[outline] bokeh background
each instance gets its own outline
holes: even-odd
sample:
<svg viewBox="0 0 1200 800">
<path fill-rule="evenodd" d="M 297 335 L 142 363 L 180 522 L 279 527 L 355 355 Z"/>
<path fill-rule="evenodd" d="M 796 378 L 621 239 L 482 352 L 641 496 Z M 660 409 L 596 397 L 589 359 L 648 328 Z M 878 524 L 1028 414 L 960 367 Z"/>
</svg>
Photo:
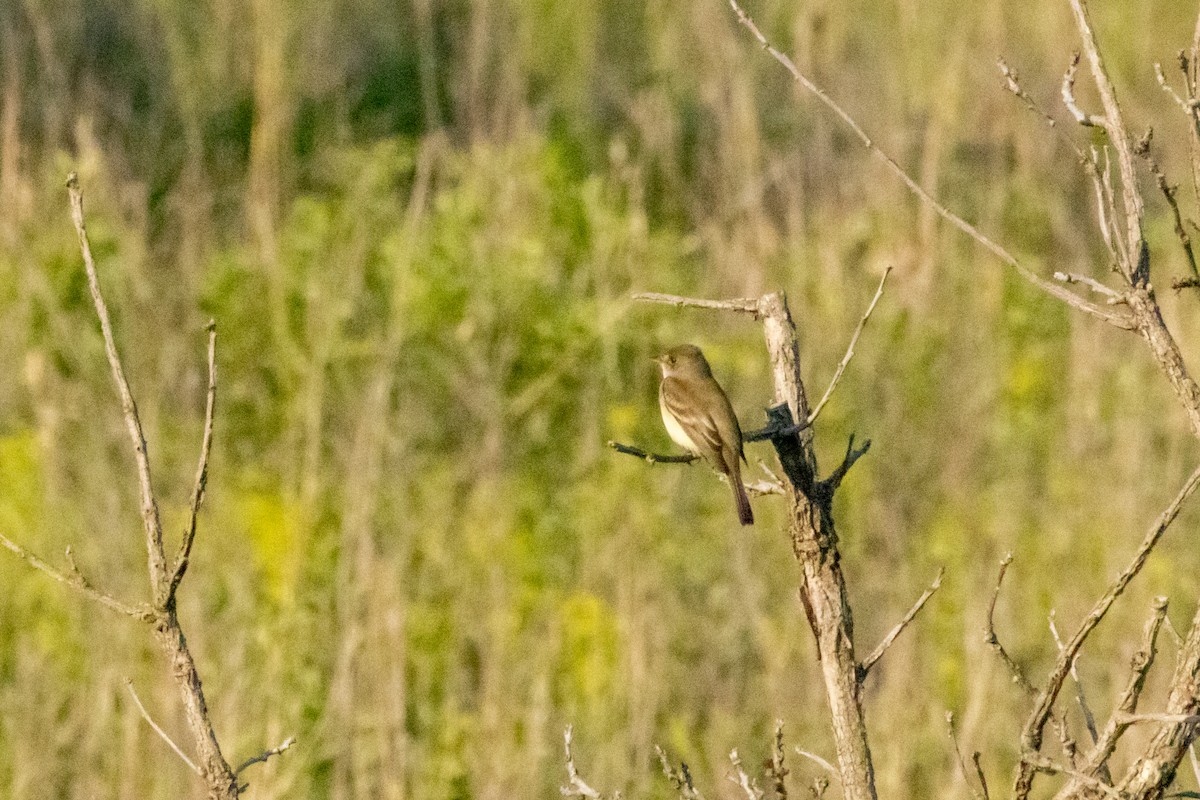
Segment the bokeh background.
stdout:
<svg viewBox="0 0 1200 800">
<path fill-rule="evenodd" d="M 810 393 L 823 390 L 885 265 L 896 272 L 816 436 L 826 470 L 854 431 L 875 443 L 844 484 L 836 508 L 861 650 L 870 650 L 944 564 L 945 586 L 870 676 L 865 696 L 881 797 L 967 797 L 944 732 L 947 709 L 997 785 L 1009 779 L 1025 703 L 984 646 L 980 629 L 998 558 L 1016 551 L 996 623 L 1011 651 L 1037 677 L 1053 660 L 1048 614 L 1068 628 L 1084 614 L 1199 457 L 1178 407 L 1138 341 L 1044 298 L 922 207 L 752 41 L 719 0 L 6 0 L 0 18 L 0 530 L 56 561 L 69 543 L 93 581 L 126 599 L 146 596 L 134 470 L 69 218 L 63 177 L 79 170 L 101 275 L 145 426 L 171 544 L 183 527 L 203 417 L 205 322 L 219 324 L 219 407 L 209 495 L 180 610 L 227 756 L 236 763 L 294 734 L 299 746 L 249 773 L 251 798 L 482 798 L 559 796 L 562 728 L 574 723 L 579 766 L 592 785 L 637 799 L 668 796 L 652 745 L 688 762 L 709 798 L 729 797 L 728 750 L 757 766 L 780 717 L 789 743 L 832 758 L 825 705 L 778 498 L 757 499 L 754 528 L 737 527 L 727 489 L 701 468 L 653 467 L 606 450 L 609 438 L 667 450 L 649 355 L 680 340 L 702 344 L 747 427 L 759 425 L 771 391 L 760 330 L 744 319 L 630 303 L 638 289 L 720 297 L 786 289 L 799 326 Z M 1058 85 L 1076 38 L 1065 1 L 763 0 L 747 6 L 766 32 L 926 186 L 1045 275 L 1058 268 L 1108 275 L 1085 180 L 1053 133 L 1003 90 L 993 60 L 1003 54 L 1058 119 Z M 113 616 L 0 553 L 0 794 L 10 798 L 201 797 L 199 784 L 140 718 L 123 685 L 129 676 L 158 721 L 186 741 L 176 690 L 142 626 Z M 1194 2 L 1096 2 L 1092 11 L 1133 131 L 1153 122 L 1163 166 L 1187 184 L 1185 119 L 1155 84 L 1152 65 L 1191 43 Z M 1154 594 L 1170 595 L 1175 626 L 1185 628 L 1199 595 L 1196 512 L 1187 512 L 1084 653 L 1079 670 L 1098 713 L 1110 708 Z M 1149 204 L 1155 284 L 1185 353 L 1197 353 L 1198 298 L 1165 289 L 1186 268 L 1160 199 Z M 792 756 L 795 795 L 820 768 Z M 1159 673 L 1145 706 L 1162 701 Z"/>
</svg>

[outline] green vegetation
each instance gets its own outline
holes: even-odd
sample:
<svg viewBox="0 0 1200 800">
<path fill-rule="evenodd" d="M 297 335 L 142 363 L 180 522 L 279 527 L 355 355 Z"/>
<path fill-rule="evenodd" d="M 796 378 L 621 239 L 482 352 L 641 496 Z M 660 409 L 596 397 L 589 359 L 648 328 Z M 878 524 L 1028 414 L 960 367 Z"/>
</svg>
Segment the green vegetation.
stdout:
<svg viewBox="0 0 1200 800">
<path fill-rule="evenodd" d="M 0 498 L 0 532 L 56 559 L 70 543 L 85 574 L 118 597 L 139 598 L 145 584 L 134 472 L 71 228 L 62 180 L 77 168 L 86 191 L 93 247 L 144 422 L 171 544 L 184 525 L 203 416 L 205 321 L 218 321 L 219 399 L 209 494 L 181 611 L 226 753 L 235 763 L 295 733 L 300 745 L 249 774 L 252 798 L 481 798 L 558 796 L 563 726 L 575 724 L 577 757 L 591 783 L 636 799 L 668 796 L 652 746 L 687 761 L 711 798 L 721 796 L 730 748 L 759 765 L 778 716 L 791 743 L 829 756 L 826 708 L 777 499 L 755 500 L 756 526 L 740 530 L 724 488 L 701 467 L 649 466 L 606 449 L 609 438 L 667 451 L 649 355 L 682 340 L 702 344 L 747 428 L 759 425 L 770 388 L 759 328 L 735 319 L 629 303 L 633 290 L 724 297 L 786 289 L 798 322 L 810 386 L 824 388 L 885 265 L 897 270 L 817 435 L 826 470 L 854 431 L 875 444 L 846 480 L 836 507 L 861 648 L 871 649 L 944 564 L 945 586 L 869 677 L 866 701 L 881 797 L 965 797 L 944 733 L 943 712 L 955 710 L 965 748 L 982 750 L 988 772 L 1010 774 L 1023 702 L 982 641 L 983 614 L 999 557 L 1017 553 L 996 620 L 1014 657 L 1036 668 L 1053 659 L 1046 614 L 1071 622 L 1085 612 L 1197 460 L 1182 413 L 1138 342 L 1043 298 L 917 204 L 740 30 L 724 1 L 433 0 L 31 0 L 0 5 Z M 1090 188 L 1052 133 L 1001 88 L 991 61 L 1003 53 L 1031 93 L 1053 107 L 1074 36 L 1065 3 L 769 2 L 750 8 L 765 30 L 937 194 L 1044 274 L 1063 267 L 1104 277 L 1106 257 L 1092 217 Z M 0 796 L 26 798 L 199 797 L 194 778 L 143 722 L 123 686 L 127 675 L 167 731 L 182 731 L 177 696 L 140 628 L 84 602 L 3 553 L 0 565 Z M 1155 84 L 1152 67 L 1190 42 L 1195 3 L 1158 0 L 1093 9 L 1125 105 L 1139 129 L 1154 121 L 1162 163 L 1185 183 L 1185 121 Z M 1170 594 L 1177 628 L 1192 613 L 1200 562 L 1190 510 L 1092 641 L 1080 666 L 1095 704 L 1108 708 L 1154 594 Z M 1185 268 L 1165 207 L 1148 209 L 1160 297 L 1187 354 L 1200 353 L 1197 297 L 1164 289 Z M 793 758 L 793 777 L 808 783 L 820 768 Z M 773 458 L 761 443 L 747 448 L 751 464 Z"/>
</svg>

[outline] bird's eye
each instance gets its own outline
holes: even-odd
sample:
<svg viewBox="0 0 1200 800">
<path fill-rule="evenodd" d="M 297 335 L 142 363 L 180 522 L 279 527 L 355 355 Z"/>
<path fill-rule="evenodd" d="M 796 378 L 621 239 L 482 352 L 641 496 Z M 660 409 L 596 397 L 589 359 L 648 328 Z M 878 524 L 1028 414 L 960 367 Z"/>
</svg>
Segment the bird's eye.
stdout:
<svg viewBox="0 0 1200 800">
<path fill-rule="evenodd" d="M 676 364 L 676 358 L 673 356 L 669 356 L 668 359 L 668 363 L 672 365 Z"/>
</svg>

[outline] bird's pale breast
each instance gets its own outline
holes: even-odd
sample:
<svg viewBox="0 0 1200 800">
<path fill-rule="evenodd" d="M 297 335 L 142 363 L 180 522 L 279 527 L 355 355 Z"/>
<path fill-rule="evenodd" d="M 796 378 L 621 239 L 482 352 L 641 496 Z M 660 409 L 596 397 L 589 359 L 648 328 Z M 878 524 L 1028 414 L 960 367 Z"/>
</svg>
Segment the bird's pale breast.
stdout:
<svg viewBox="0 0 1200 800">
<path fill-rule="evenodd" d="M 668 409 L 660 394 L 660 409 L 665 427 L 671 439 L 677 444 L 694 453 L 699 453 L 699 450 L 685 431 Z"/>
</svg>

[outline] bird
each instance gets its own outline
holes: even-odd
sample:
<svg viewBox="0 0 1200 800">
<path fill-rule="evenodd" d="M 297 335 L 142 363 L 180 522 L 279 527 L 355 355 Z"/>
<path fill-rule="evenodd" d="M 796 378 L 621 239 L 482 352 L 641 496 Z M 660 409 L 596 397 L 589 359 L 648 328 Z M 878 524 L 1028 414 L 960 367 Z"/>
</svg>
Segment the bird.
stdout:
<svg viewBox="0 0 1200 800">
<path fill-rule="evenodd" d="M 728 397 L 713 375 L 707 360 L 698 346 L 681 343 L 653 359 L 660 365 L 662 377 L 659 393 L 660 408 L 664 424 L 671 439 L 695 455 L 703 458 L 728 478 L 734 495 L 739 520 L 742 525 L 753 525 L 753 513 L 740 475 L 740 462 L 745 462 L 741 429 Z"/>
</svg>

